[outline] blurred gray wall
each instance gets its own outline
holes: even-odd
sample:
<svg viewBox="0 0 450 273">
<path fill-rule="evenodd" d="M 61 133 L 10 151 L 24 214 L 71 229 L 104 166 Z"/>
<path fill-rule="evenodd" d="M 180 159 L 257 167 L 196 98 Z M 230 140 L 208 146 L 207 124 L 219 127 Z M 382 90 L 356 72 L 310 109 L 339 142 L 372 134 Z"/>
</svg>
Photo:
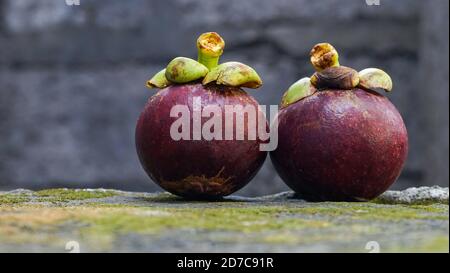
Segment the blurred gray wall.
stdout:
<svg viewBox="0 0 450 273">
<path fill-rule="evenodd" d="M 259 91 L 250 91 L 263 104 L 277 104 L 285 89 L 296 80 L 313 72 L 308 59 L 309 50 L 315 43 L 325 41 L 333 43 L 341 53 L 341 63 L 357 68 L 379 67 L 391 73 L 396 89 L 389 96 L 403 115 L 410 134 L 410 155 L 403 174 L 394 188 L 402 188 L 414 185 L 449 185 L 449 116 L 448 101 L 449 87 L 448 0 L 442 0 L 380 0 L 380 6 L 367 6 L 365 0 L 210 0 L 81 0 L 81 6 L 67 6 L 64 0 L 0 0 L 0 188 L 85 187 L 111 187 L 132 190 L 156 190 L 140 167 L 134 148 L 134 132 L 135 122 L 147 99 L 154 93 L 144 88 L 145 80 L 164 66 L 175 56 L 196 56 L 195 40 L 202 31 L 217 31 L 227 40 L 227 47 L 223 60 L 238 60 L 254 66 L 266 83 Z M 240 193 L 250 195 L 267 193 L 286 189 L 268 161 L 255 180 Z"/>
</svg>

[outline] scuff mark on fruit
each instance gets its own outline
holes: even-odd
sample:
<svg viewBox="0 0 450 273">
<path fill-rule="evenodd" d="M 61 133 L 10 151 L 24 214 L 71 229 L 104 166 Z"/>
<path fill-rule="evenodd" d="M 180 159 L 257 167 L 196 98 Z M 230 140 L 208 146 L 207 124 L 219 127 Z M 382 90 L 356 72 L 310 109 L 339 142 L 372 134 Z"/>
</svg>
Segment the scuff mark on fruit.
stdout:
<svg viewBox="0 0 450 273">
<path fill-rule="evenodd" d="M 171 192 L 175 192 L 179 195 L 188 198 L 197 198 L 200 196 L 206 199 L 213 199 L 228 195 L 235 190 L 235 185 L 228 182 L 232 181 L 233 177 L 224 177 L 223 175 L 224 167 L 213 177 L 208 177 L 205 175 L 195 176 L 191 175 L 180 180 L 176 181 L 170 181 L 162 180 L 160 185 L 164 188 L 169 188 Z"/>
</svg>

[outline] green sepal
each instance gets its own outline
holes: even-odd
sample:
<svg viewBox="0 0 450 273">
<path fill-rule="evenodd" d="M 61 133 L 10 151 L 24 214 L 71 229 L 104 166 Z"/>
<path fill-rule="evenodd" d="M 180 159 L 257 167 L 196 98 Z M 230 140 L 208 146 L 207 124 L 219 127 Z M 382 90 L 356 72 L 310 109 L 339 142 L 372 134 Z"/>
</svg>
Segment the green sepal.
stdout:
<svg viewBox="0 0 450 273">
<path fill-rule="evenodd" d="M 296 102 L 302 99 L 312 95 L 317 91 L 315 87 L 311 84 L 311 81 L 309 77 L 306 77 L 299 80 L 290 86 L 289 88 L 284 94 L 282 98 L 281 104 L 281 108 L 287 107 L 287 106 Z"/>
<path fill-rule="evenodd" d="M 151 79 L 146 82 L 146 87 L 151 88 L 149 89 L 155 88 L 159 88 L 161 89 L 171 85 L 171 82 L 165 77 L 166 69 L 163 69 L 152 77 Z"/>
<path fill-rule="evenodd" d="M 392 91 L 393 87 L 393 83 L 391 77 L 384 71 L 380 69 L 376 68 L 368 68 L 359 72 L 360 81 L 359 84 L 361 87 L 372 90 L 382 89 L 387 92 L 388 92 Z"/>
<path fill-rule="evenodd" d="M 254 69 L 244 64 L 237 62 L 228 62 L 219 65 L 211 70 L 206 76 L 203 81 L 204 86 L 209 83 L 214 82 L 219 85 L 223 85 L 235 87 L 245 87 L 254 89 L 259 88 L 262 84 L 262 80 Z"/>
<path fill-rule="evenodd" d="M 184 57 L 177 57 L 171 61 L 168 65 L 166 69 L 165 75 L 167 79 L 171 82 L 176 83 L 186 83 L 190 82 L 204 78 L 209 71 L 206 66 L 192 59 Z"/>
</svg>

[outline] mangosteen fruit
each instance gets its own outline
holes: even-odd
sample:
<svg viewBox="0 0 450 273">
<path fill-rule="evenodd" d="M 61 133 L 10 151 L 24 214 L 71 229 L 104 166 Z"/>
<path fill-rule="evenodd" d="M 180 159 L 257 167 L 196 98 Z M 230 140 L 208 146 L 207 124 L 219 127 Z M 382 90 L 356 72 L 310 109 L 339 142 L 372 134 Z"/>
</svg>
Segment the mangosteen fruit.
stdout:
<svg viewBox="0 0 450 273">
<path fill-rule="evenodd" d="M 316 71 L 312 77 L 303 78 L 291 86 L 283 96 L 278 117 L 278 148 L 270 153 L 271 159 L 282 180 L 301 197 L 313 201 L 364 201 L 373 199 L 388 189 L 398 178 L 406 160 L 408 149 L 408 137 L 406 128 L 401 116 L 395 106 L 378 91 L 391 91 L 393 86 L 390 76 L 380 69 L 370 68 L 358 72 L 351 68 L 339 65 L 338 54 L 334 47 L 326 42 L 314 46 L 311 52 L 311 61 Z"/>
<path fill-rule="evenodd" d="M 164 189 L 173 194 L 190 199 L 216 199 L 230 194 L 244 187 L 255 175 L 265 160 L 267 152 L 260 149 L 260 144 L 267 142 L 255 135 L 255 127 L 262 125 L 268 128 L 268 124 L 256 100 L 241 88 L 258 88 L 263 84 L 255 70 L 248 66 L 238 62 L 219 63 L 225 44 L 223 39 L 215 32 L 201 34 L 197 41 L 198 60 L 182 57 L 175 58 L 166 67 L 147 82 L 147 87 L 161 89 L 149 99 L 137 122 L 135 137 L 138 156 L 144 169 L 151 179 Z M 240 119 L 243 109 L 248 110 L 247 115 Z M 254 111 L 253 115 L 248 113 Z"/>
</svg>

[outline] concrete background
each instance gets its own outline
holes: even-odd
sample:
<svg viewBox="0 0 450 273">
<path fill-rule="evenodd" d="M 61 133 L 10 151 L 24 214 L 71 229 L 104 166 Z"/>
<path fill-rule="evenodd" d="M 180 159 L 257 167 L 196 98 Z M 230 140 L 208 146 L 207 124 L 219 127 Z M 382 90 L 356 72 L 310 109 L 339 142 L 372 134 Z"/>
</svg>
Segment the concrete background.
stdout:
<svg viewBox="0 0 450 273">
<path fill-rule="evenodd" d="M 277 104 L 286 88 L 299 78 L 313 73 L 307 57 L 314 43 L 325 41 L 333 43 L 341 53 L 341 63 L 355 68 L 378 67 L 388 71 L 394 80 L 395 90 L 389 96 L 404 117 L 410 136 L 410 153 L 404 172 L 394 188 L 404 188 L 415 185 L 449 185 L 449 62 L 448 0 L 381 0 L 379 6 L 368 6 L 364 0 L 217 0 L 213 1 L 187 0 L 81 0 L 81 6 L 67 6 L 64 0 L 0 0 L 0 189 L 59 187 L 112 187 L 120 189 L 150 191 L 158 189 L 147 177 L 140 166 L 134 148 L 134 132 L 135 122 L 146 101 L 153 93 L 143 87 L 147 78 L 162 68 L 175 56 L 196 56 L 195 40 L 201 32 L 218 31 L 228 43 L 223 60 L 238 60 L 253 66 L 265 81 L 264 87 L 257 91 L 249 91 L 263 104 Z M 268 159 L 257 178 L 239 193 L 247 195 L 267 194 L 286 189 Z"/>
</svg>

